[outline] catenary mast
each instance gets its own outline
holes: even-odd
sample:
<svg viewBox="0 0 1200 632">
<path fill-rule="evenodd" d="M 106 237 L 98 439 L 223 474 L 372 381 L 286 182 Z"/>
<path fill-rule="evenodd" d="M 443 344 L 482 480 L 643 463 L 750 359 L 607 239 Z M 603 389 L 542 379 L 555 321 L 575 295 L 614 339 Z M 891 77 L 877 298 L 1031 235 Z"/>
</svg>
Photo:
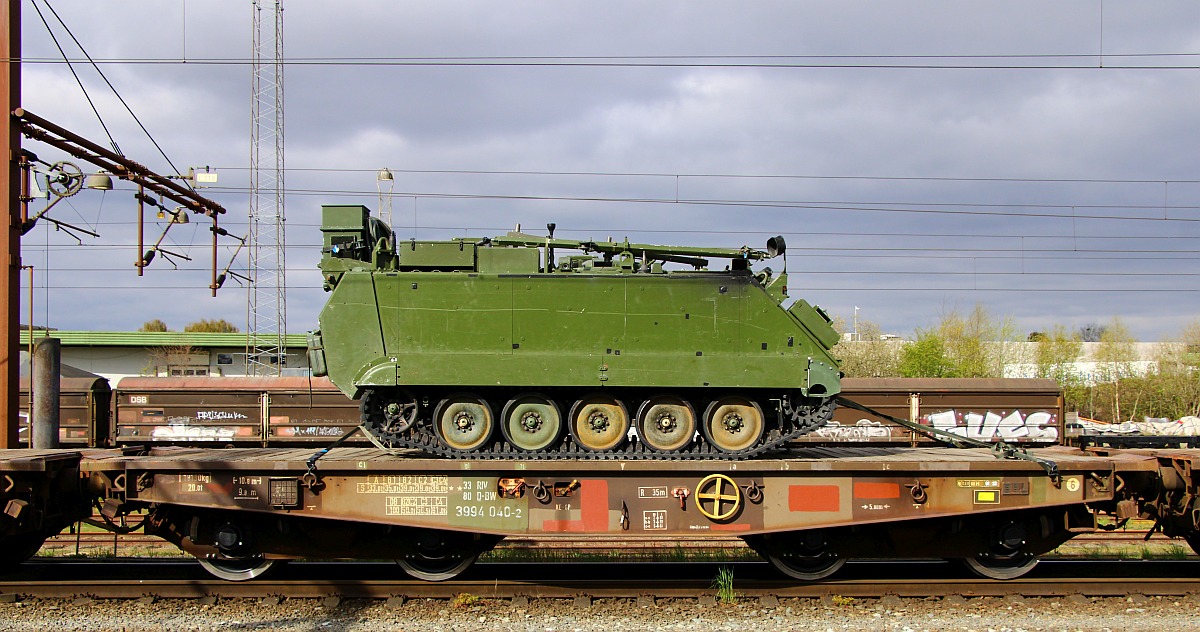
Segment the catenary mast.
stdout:
<svg viewBox="0 0 1200 632">
<path fill-rule="evenodd" d="M 247 375 L 279 375 L 286 363 L 286 294 L 284 156 L 283 0 L 253 0 L 252 103 L 251 179 L 249 247 L 249 266 L 252 277 L 248 290 L 247 347 Z"/>
</svg>

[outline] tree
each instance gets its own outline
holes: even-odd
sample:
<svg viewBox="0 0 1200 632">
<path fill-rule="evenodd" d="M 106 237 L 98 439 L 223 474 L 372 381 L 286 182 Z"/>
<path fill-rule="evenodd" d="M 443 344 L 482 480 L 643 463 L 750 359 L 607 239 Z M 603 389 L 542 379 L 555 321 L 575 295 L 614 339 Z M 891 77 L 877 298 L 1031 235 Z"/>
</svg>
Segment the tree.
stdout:
<svg viewBox="0 0 1200 632">
<path fill-rule="evenodd" d="M 1119 318 L 1114 317 L 1111 323 L 1103 327 L 1094 356 L 1097 363 L 1100 380 L 1104 382 L 1114 382 L 1133 374 L 1133 362 L 1138 358 L 1134 347 L 1135 341 L 1128 330 Z"/>
<path fill-rule="evenodd" d="M 944 345 L 945 355 L 952 365 L 954 376 L 968 378 L 1002 377 L 1005 365 L 1019 362 L 1022 345 L 1018 345 L 1019 339 L 1015 325 L 1010 317 L 996 322 L 982 305 L 977 304 L 967 316 L 963 316 L 956 309 L 944 314 L 936 329 L 936 333 Z"/>
<path fill-rule="evenodd" d="M 138 330 L 140 332 L 165 332 L 169 331 L 167 326 L 161 319 L 153 319 L 145 322 Z"/>
<path fill-rule="evenodd" d="M 1112 323 L 1104 327 L 1094 356 L 1097 363 L 1098 380 L 1102 383 L 1111 385 L 1109 396 L 1113 421 L 1121 421 L 1125 419 L 1121 410 L 1121 383 L 1123 379 L 1134 377 L 1133 364 L 1137 357 L 1132 336 L 1119 318 L 1114 317 Z M 1133 407 L 1135 411 L 1140 398 L 1136 398 Z"/>
<path fill-rule="evenodd" d="M 153 347 L 147 349 L 148 364 L 143 370 L 143 375 L 156 376 L 170 376 L 172 368 L 194 366 L 191 358 L 197 354 L 197 350 L 187 345 Z"/>
<path fill-rule="evenodd" d="M 185 332 L 208 333 L 235 333 L 239 332 L 238 327 L 223 319 L 214 319 L 212 320 L 203 319 L 186 325 L 183 330 Z"/>
<path fill-rule="evenodd" d="M 1064 325 L 1057 325 L 1052 329 L 1046 332 L 1040 332 L 1040 339 L 1034 341 L 1034 360 L 1037 367 L 1037 377 L 1054 378 L 1059 384 L 1064 386 L 1070 382 L 1077 381 L 1077 377 L 1071 370 L 1072 365 L 1076 362 L 1082 350 L 1082 341 L 1078 334 L 1069 333 Z"/>
<path fill-rule="evenodd" d="M 901 354 L 898 370 L 902 377 L 959 377 L 954 363 L 947 354 L 946 345 L 936 330 L 930 329 L 920 330 L 916 331 L 916 340 L 905 346 Z"/>
<path fill-rule="evenodd" d="M 1080 327 L 1078 334 L 1082 342 L 1099 342 L 1106 328 L 1105 326 L 1094 323 L 1090 323 Z"/>
<path fill-rule="evenodd" d="M 835 346 L 832 352 L 839 361 L 842 370 L 847 377 L 891 377 L 899 375 L 899 366 L 901 350 L 901 343 L 896 340 L 884 340 L 879 326 L 869 321 L 859 320 L 858 341 L 849 341 L 844 339 Z"/>
</svg>

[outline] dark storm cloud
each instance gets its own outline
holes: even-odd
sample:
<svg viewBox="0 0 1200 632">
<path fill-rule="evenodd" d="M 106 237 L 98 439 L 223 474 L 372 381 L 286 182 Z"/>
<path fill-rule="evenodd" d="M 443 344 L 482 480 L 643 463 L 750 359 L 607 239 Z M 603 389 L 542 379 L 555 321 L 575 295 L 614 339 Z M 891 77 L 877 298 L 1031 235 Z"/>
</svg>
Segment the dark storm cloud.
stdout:
<svg viewBox="0 0 1200 632">
<path fill-rule="evenodd" d="M 792 290 L 850 319 L 855 308 L 888 331 L 906 333 L 935 321 L 944 310 L 983 304 L 996 316 L 1012 315 L 1024 330 L 1104 321 L 1117 314 L 1145 340 L 1171 334 L 1198 314 L 1200 291 L 1195 277 L 1178 275 L 1194 266 L 1200 199 L 1194 96 L 1200 87 L 1197 57 L 1133 57 L 1129 54 L 1200 52 L 1200 6 L 1187 2 L 931 2 L 804 3 L 629 2 L 603 3 L 287 3 L 287 58 L 315 63 L 287 66 L 289 331 L 313 327 L 322 296 L 315 273 L 320 203 L 351 201 L 376 206 L 375 169 L 396 169 L 394 216 L 399 234 L 438 237 L 508 230 L 517 222 L 535 232 L 553 220 L 565 236 L 719 245 L 757 245 L 770 234 L 787 234 Z M 53 4 L 96 58 L 189 59 L 189 64 L 104 65 L 104 69 L 179 167 L 221 166 L 221 187 L 208 192 L 231 209 L 224 225 L 245 229 L 251 74 L 246 65 L 207 65 L 203 59 L 247 59 L 250 48 L 250 9 L 246 2 L 59 2 Z M 40 268 L 37 321 L 64 328 L 128 329 L 157 316 L 178 327 L 200 316 L 244 320 L 245 295 L 235 290 L 207 299 L 203 226 L 170 233 L 199 263 L 153 267 L 141 281 L 132 273 L 132 203 L 128 190 L 85 199 L 83 193 L 62 210 L 102 227 L 104 249 L 40 227 L 26 239 L 25 257 Z M 62 65 L 26 65 L 25 100 L 29 108 L 97 140 L 104 134 Z M 607 65 L 504 66 L 317 65 L 323 59 L 536 57 L 548 62 L 571 57 L 600 57 Z M 169 169 L 91 72 L 81 71 L 123 150 L 152 167 Z M 34 12 L 26 6 L 26 57 L 56 55 Z M 749 62 L 872 66 L 942 64 L 956 69 L 728 67 Z M 649 176 L 434 173 L 430 170 L 639 173 Z M 1120 65 L 1190 65 L 1188 70 L 1129 70 Z M 66 307 L 82 294 L 99 308 L 85 313 Z M 771 55 L 865 56 L 856 58 L 744 58 Z M 1068 55 L 1073 57 L 989 58 L 993 55 Z M 972 69 L 990 64 L 1044 68 Z M 815 177 L 707 177 L 700 174 Z"/>
</svg>

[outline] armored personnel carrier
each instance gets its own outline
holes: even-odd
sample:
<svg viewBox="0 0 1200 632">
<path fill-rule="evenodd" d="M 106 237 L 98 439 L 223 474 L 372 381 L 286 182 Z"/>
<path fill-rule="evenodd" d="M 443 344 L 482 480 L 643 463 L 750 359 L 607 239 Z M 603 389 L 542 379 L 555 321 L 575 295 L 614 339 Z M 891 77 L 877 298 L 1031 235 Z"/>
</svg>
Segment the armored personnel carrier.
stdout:
<svg viewBox="0 0 1200 632">
<path fill-rule="evenodd" d="M 841 375 L 829 351 L 839 338 L 823 311 L 800 299 L 787 304 L 786 273 L 752 269 L 751 264 L 786 253 L 783 237 L 769 238 L 765 250 L 665 246 L 615 241 L 579 241 L 545 236 L 514 232 L 498 237 L 433 241 L 399 240 L 363 206 L 324 206 L 323 211 L 323 257 L 319 266 L 329 298 L 309 339 L 309 361 L 315 375 L 326 375 L 347 395 L 360 401 L 364 428 L 382 445 L 462 458 L 748 458 L 822 426 L 831 417 Z"/>
</svg>

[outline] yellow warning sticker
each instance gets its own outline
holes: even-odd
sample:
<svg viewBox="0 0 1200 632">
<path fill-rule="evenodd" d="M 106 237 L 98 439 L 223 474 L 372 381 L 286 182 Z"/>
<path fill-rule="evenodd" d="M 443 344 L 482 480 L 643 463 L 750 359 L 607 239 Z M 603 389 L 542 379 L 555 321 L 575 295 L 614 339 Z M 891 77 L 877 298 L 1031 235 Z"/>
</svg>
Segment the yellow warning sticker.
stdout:
<svg viewBox="0 0 1200 632">
<path fill-rule="evenodd" d="M 1000 504 L 1000 492 L 996 490 L 975 489 L 974 492 L 974 504 Z"/>
</svg>

